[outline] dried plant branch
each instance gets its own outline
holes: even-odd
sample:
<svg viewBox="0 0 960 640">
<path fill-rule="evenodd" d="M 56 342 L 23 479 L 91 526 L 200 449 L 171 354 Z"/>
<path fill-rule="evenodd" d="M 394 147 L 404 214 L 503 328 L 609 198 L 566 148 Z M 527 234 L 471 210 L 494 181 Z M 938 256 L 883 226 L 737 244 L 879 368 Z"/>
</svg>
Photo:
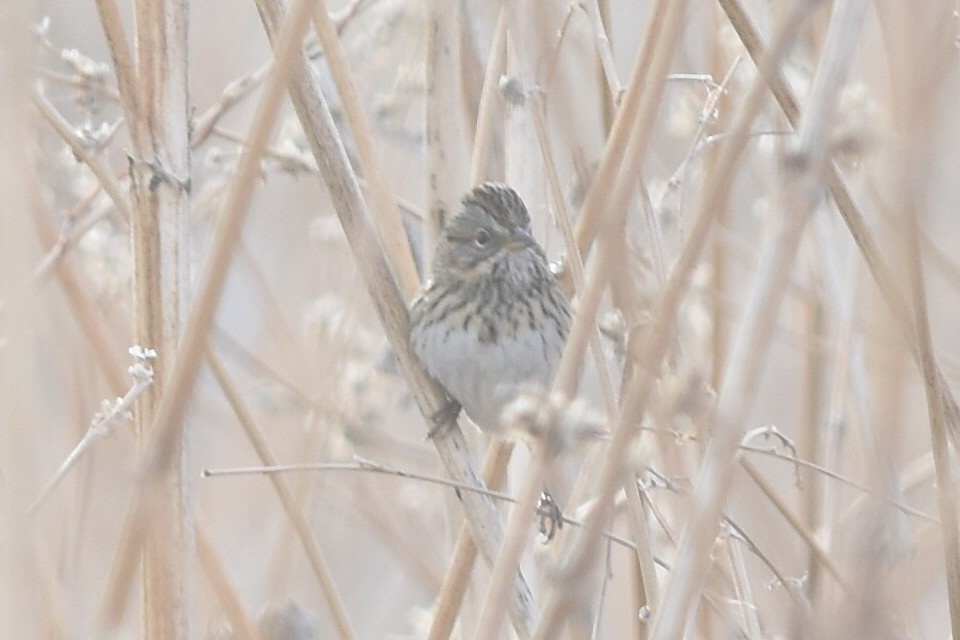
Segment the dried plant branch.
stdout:
<svg viewBox="0 0 960 640">
<path fill-rule="evenodd" d="M 332 471 L 372 473 L 425 482 L 451 488 L 463 493 L 476 493 L 504 503 L 516 504 L 518 499 L 501 491 L 480 486 L 459 482 L 445 478 L 410 472 L 386 466 L 371 460 L 357 458 L 356 462 L 344 463 L 340 462 L 281 464 L 267 466 L 220 469 L 207 469 L 203 471 L 203 477 L 215 477 L 258 474 L 277 474 L 310 471 Z M 607 540 L 632 551 L 636 550 L 635 545 L 610 531 L 604 531 L 603 535 Z M 562 516 L 562 522 L 576 527 L 583 527 L 585 522 L 566 516 Z"/>
<path fill-rule="evenodd" d="M 47 248 L 46 252 L 33 271 L 32 278 L 41 287 L 44 282 L 82 238 L 85 234 L 108 215 L 109 205 L 105 204 L 89 211 L 90 203 L 103 191 L 98 184 L 64 216 L 65 226 L 58 232 L 51 221 L 47 220 L 45 227 L 49 231 L 49 235 L 45 236 L 43 242 Z M 38 223 L 38 228 L 42 223 Z"/>
<path fill-rule="evenodd" d="M 551 149 L 544 117 L 545 106 L 541 95 L 536 91 L 532 91 L 527 99 L 545 170 L 553 204 L 556 210 L 555 218 L 561 230 L 566 250 L 566 263 L 570 270 L 575 288 L 578 292 L 584 288 L 583 265 L 575 240 L 569 216 L 560 186 L 556 164 Z M 589 338 L 589 344 L 597 373 L 605 408 L 611 420 L 616 413 L 615 396 L 601 346 L 599 330 L 593 326 L 592 334 Z M 566 388 L 565 392 L 570 393 L 573 388 Z"/>
<path fill-rule="evenodd" d="M 136 215 L 129 221 L 133 256 L 133 325 L 135 342 L 157 349 L 156 383 L 136 401 L 135 429 L 142 442 L 151 439 L 158 403 L 169 377 L 180 334 L 181 320 L 189 286 L 187 219 L 190 206 L 191 167 L 188 32 L 188 7 L 177 0 L 139 0 L 134 3 L 136 37 L 137 89 L 136 113 L 126 112 L 128 128 L 135 142 L 136 154 L 128 155 L 131 192 Z M 169 466 L 162 471 L 168 480 L 157 482 L 151 508 L 157 531 L 145 541 L 143 560 L 143 633 L 146 640 L 188 639 L 192 634 L 187 604 L 192 601 L 193 497 L 189 492 L 194 483 L 184 481 L 186 445 L 182 429 L 173 447 Z"/>
<path fill-rule="evenodd" d="M 224 115 L 258 89 L 273 67 L 273 59 L 257 69 L 238 78 L 227 84 L 224 88 L 221 96 L 195 120 L 192 142 L 195 147 L 202 145 L 209 137 Z"/>
<path fill-rule="evenodd" d="M 135 147 L 142 152 L 142 137 L 136 128 L 140 122 L 139 91 L 134 58 L 128 43 L 119 9 L 115 0 L 96 0 L 96 5 L 113 63 L 114 72 L 117 82 L 119 99 L 127 122 L 130 135 Z"/>
<path fill-rule="evenodd" d="M 958 498 L 950 442 L 959 447 L 956 404 L 937 361 L 930 323 L 921 242 L 921 212 L 925 210 L 926 200 L 919 188 L 926 177 L 935 143 L 936 103 L 945 74 L 940 61 L 955 44 L 952 27 L 948 26 L 954 8 L 948 1 L 932 6 L 930 11 L 921 15 L 905 12 L 895 4 L 880 3 L 878 10 L 882 27 L 890 29 L 889 49 L 891 81 L 905 91 L 892 97 L 892 110 L 899 136 L 895 164 L 897 226 L 902 232 L 909 302 L 913 323 L 908 333 L 915 341 L 911 346 L 921 374 L 926 401 L 936 482 L 936 492 L 940 521 L 940 531 L 951 631 L 954 636 L 960 635 L 960 527 L 958 523 Z M 917 49 L 917 43 L 923 41 L 924 46 Z"/>
<path fill-rule="evenodd" d="M 640 575 L 638 599 L 647 612 L 655 611 L 659 607 L 660 590 L 656 572 L 653 549 L 647 524 L 647 519 L 643 500 L 636 480 L 632 473 L 625 469 L 622 473 L 621 481 L 625 494 L 628 516 L 628 525 L 637 549 L 636 554 Z M 649 628 L 647 624 L 642 624 L 640 632 L 641 640 L 645 639 Z"/>
<path fill-rule="evenodd" d="M 757 604 L 753 595 L 746 569 L 741 548 L 735 538 L 726 548 L 734 585 L 736 597 L 742 623 L 748 638 L 752 640 L 759 640 L 763 638 L 757 614 Z"/>
<path fill-rule="evenodd" d="M 97 441 L 113 434 L 124 421 L 131 419 L 135 401 L 154 381 L 154 374 L 151 364 L 157 355 L 155 351 L 137 346 L 130 348 L 129 353 L 138 361 L 127 370 L 133 378 L 133 384 L 122 397 L 118 397 L 112 402 L 104 400 L 100 411 L 94 415 L 84 435 L 61 465 L 55 474 L 46 484 L 30 507 L 30 513 L 35 512 L 87 450 Z"/>
<path fill-rule="evenodd" d="M 192 145 L 197 148 L 204 143 L 215 130 L 223 116 L 259 88 L 263 82 L 272 65 L 271 61 L 251 72 L 247 73 L 228 83 L 224 88 L 220 98 L 204 111 L 195 121 Z M 330 15 L 329 20 L 333 26 L 335 34 L 340 35 L 349 23 L 367 7 L 374 0 L 351 0 L 350 4 L 335 14 Z M 310 55 L 312 60 L 316 50 L 312 49 Z"/>
<path fill-rule="evenodd" d="M 123 193 L 107 167 L 97 157 L 93 155 L 68 123 L 42 93 L 36 91 L 33 95 L 33 102 L 40 114 L 70 148 L 78 159 L 89 168 L 124 219 L 129 222 L 133 217 L 128 199 Z"/>
<path fill-rule="evenodd" d="M 679 188 L 685 182 L 684 178 L 688 172 L 692 160 L 702 149 L 710 144 L 705 134 L 707 126 L 711 121 L 721 99 L 727 93 L 729 84 L 733 78 L 741 60 L 739 55 L 731 64 L 719 84 L 708 83 L 708 93 L 699 117 L 697 128 L 692 138 L 692 143 L 675 171 L 668 179 L 667 183 L 669 188 Z M 713 141 L 717 140 L 714 136 Z"/>
<path fill-rule="evenodd" d="M 611 45 L 603 19 L 598 0 L 589 0 L 581 5 L 588 17 L 591 25 L 596 49 L 604 74 L 604 78 L 611 93 L 611 99 L 614 106 L 618 105 L 625 90 L 620 82 L 617 72 Z"/>
<path fill-rule="evenodd" d="M 179 355 L 170 374 L 155 416 L 145 454 L 143 472 L 127 518 L 123 542 L 116 555 L 120 562 L 107 589 L 104 614 L 107 623 L 115 623 L 122 612 L 123 600 L 132 573 L 128 559 L 137 556 L 151 511 L 154 494 L 159 488 L 160 475 L 168 470 L 179 450 L 185 412 L 201 363 L 208 335 L 225 282 L 233 251 L 237 244 L 256 181 L 260 160 L 277 120 L 285 82 L 295 55 L 300 51 L 312 0 L 298 0 L 275 50 L 276 64 L 268 80 L 251 127 L 248 144 L 244 147 L 222 214 L 218 220 L 206 268 L 199 281 L 195 302 L 190 312 L 180 343 Z"/>
<path fill-rule="evenodd" d="M 501 549 L 493 568 L 488 589 L 483 601 L 477 629 L 474 635 L 474 640 L 494 640 L 499 637 L 505 611 L 508 609 L 510 592 L 525 547 L 530 534 L 530 529 L 536 515 L 537 500 L 542 491 L 549 454 L 545 450 L 545 445 L 540 441 L 533 446 L 532 460 L 511 513 Z"/>
<path fill-rule="evenodd" d="M 866 495 L 884 502 L 908 515 L 916 517 L 931 523 L 938 523 L 938 520 L 923 512 L 891 498 L 887 495 L 866 485 L 853 480 L 828 468 L 796 456 L 786 456 L 770 448 L 741 445 L 740 451 L 746 453 L 752 453 L 776 459 L 798 467 L 806 468 L 858 491 Z M 644 428 L 644 431 L 673 439 L 679 437 L 676 433 L 660 429 Z M 696 442 L 700 438 L 693 436 L 682 436 L 692 442 Z"/>
<path fill-rule="evenodd" d="M 920 250 L 918 222 L 915 214 L 909 219 L 907 235 L 909 262 L 912 267 L 910 275 L 918 335 L 918 349 L 927 402 L 937 483 L 937 495 L 943 541 L 944 560 L 952 633 L 960 637 L 960 532 L 957 519 L 958 493 L 956 489 L 948 440 L 948 421 L 941 389 L 942 377 L 938 376 L 927 314 L 927 305 Z"/>
<path fill-rule="evenodd" d="M 756 467 L 748 460 L 740 458 L 740 465 L 760 489 L 774 505 L 778 511 L 790 525 L 801 537 L 807 545 L 814 557 L 834 578 L 848 594 L 854 592 L 854 588 L 830 555 L 819 543 L 816 539 L 813 532 L 809 531 L 799 517 L 793 512 L 779 495 L 776 489 L 767 481 Z"/>
</svg>

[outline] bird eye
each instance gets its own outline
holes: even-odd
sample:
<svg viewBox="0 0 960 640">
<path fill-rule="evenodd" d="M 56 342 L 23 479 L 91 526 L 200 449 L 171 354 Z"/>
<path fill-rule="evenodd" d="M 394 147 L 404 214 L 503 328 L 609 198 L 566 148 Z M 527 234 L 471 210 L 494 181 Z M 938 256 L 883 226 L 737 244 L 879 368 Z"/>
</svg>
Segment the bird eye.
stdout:
<svg viewBox="0 0 960 640">
<path fill-rule="evenodd" d="M 489 232 L 485 229 L 480 229 L 477 233 L 475 240 L 476 245 L 479 247 L 483 247 L 487 245 L 491 240 L 491 236 Z"/>
</svg>

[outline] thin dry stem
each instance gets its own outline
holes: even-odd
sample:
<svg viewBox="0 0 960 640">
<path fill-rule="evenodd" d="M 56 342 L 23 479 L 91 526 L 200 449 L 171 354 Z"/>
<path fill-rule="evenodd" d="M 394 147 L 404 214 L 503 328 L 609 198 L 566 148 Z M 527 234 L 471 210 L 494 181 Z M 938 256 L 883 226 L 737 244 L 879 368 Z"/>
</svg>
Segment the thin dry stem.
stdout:
<svg viewBox="0 0 960 640">
<path fill-rule="evenodd" d="M 612 103 L 618 105 L 624 89 L 619 80 L 610 41 L 603 20 L 598 0 L 591 0 L 583 4 L 583 8 L 589 18 L 593 33 L 597 54 L 603 70 L 605 81 L 610 90 Z"/>
<path fill-rule="evenodd" d="M 534 91 L 528 98 L 531 116 L 539 145 L 552 200 L 556 210 L 556 219 L 561 229 L 567 254 L 567 264 L 571 272 L 576 290 L 582 290 L 584 286 L 583 264 L 577 249 L 569 216 L 560 186 L 557 169 L 550 146 L 544 116 L 545 109 L 542 97 Z M 615 397 L 600 342 L 599 330 L 594 326 L 588 341 L 593 356 L 604 404 L 610 419 L 615 416 Z M 573 386 L 563 389 L 563 393 L 572 396 L 575 386 L 575 382 Z"/>
<path fill-rule="evenodd" d="M 647 86 L 651 62 L 655 53 L 664 46 L 666 13 L 671 3 L 667 0 L 655 0 L 642 39 L 642 45 L 637 51 L 629 78 L 613 123 L 604 152 L 584 202 L 576 228 L 576 236 L 579 253 L 586 257 L 599 227 L 603 223 L 610 188 L 623 165 L 622 160 L 626 146 L 631 137 L 629 133 L 634 126 L 633 121 L 637 116 L 641 98 Z"/>
<path fill-rule="evenodd" d="M 139 94 L 134 59 L 127 40 L 118 6 L 114 0 L 96 0 L 96 5 L 109 49 L 117 82 L 119 98 L 125 115 L 129 132 L 134 145 L 139 151 L 143 151 L 143 137 L 137 128 L 141 123 L 139 104 Z"/>
<path fill-rule="evenodd" d="M 511 513 L 503 544 L 493 569 L 488 589 L 483 602 L 477 630 L 473 636 L 474 640 L 494 640 L 499 636 L 504 614 L 508 607 L 511 587 L 514 583 L 520 560 L 531 533 L 531 525 L 535 517 L 537 500 L 542 491 L 547 463 L 547 456 L 540 443 L 536 443 L 533 450 L 533 458 Z"/>
<path fill-rule="evenodd" d="M 909 220 L 908 242 L 909 262 L 913 265 L 910 275 L 913 289 L 914 309 L 917 325 L 921 370 L 926 394 L 937 483 L 937 494 L 943 540 L 943 549 L 952 633 L 955 637 L 960 635 L 960 531 L 957 519 L 957 506 L 958 496 L 953 475 L 947 428 L 948 423 L 941 386 L 942 378 L 938 377 L 933 355 L 934 351 L 927 314 L 927 304 L 919 247 L 917 218 L 915 214 Z"/>
<path fill-rule="evenodd" d="M 478 110 L 477 123 L 471 158 L 470 184 L 478 184 L 489 178 L 492 150 L 495 138 L 494 125 L 497 120 L 495 116 L 501 111 L 502 106 L 498 101 L 499 95 L 499 80 L 506 68 L 506 43 L 507 39 L 506 18 L 506 7 L 500 9 L 500 13 L 496 25 L 490 54 L 488 58 Z"/>
<path fill-rule="evenodd" d="M 656 574 L 656 566 L 647 523 L 646 510 L 636 479 L 626 468 L 622 473 L 622 483 L 625 493 L 628 516 L 628 524 L 634 541 L 637 547 L 636 554 L 640 575 L 639 591 L 638 595 L 642 606 L 646 607 L 648 611 L 655 611 L 659 605 L 660 589 Z M 640 630 L 640 638 L 646 638 L 649 630 L 648 625 L 642 624 Z"/>
<path fill-rule="evenodd" d="M 70 148 L 79 160 L 86 164 L 97 179 L 105 193 L 109 196 L 115 207 L 125 220 L 129 222 L 133 217 L 128 199 L 124 195 L 109 169 L 102 161 L 91 153 L 70 125 L 53 106 L 42 93 L 38 91 L 33 94 L 33 102 L 41 115 Z"/>
<path fill-rule="evenodd" d="M 284 478 L 278 474 L 270 474 L 269 478 L 285 512 L 306 554 L 311 567 L 322 591 L 340 637 L 345 639 L 356 637 L 345 608 L 339 589 L 330 572 L 329 567 L 312 533 L 309 522 L 297 503 L 290 488 Z M 209 348 L 205 357 L 209 366 L 240 424 L 247 438 L 264 465 L 277 465 L 277 459 L 246 405 L 242 397 L 217 356 Z"/>
<path fill-rule="evenodd" d="M 948 3 L 941 3 L 928 14 L 921 16 L 899 13 L 900 7 L 880 4 L 881 23 L 890 30 L 891 79 L 906 91 L 893 97 L 893 111 L 902 140 L 897 159 L 897 206 L 904 229 L 903 241 L 913 323 L 911 334 L 915 340 L 913 352 L 918 362 L 925 392 L 935 471 L 937 501 L 939 510 L 947 593 L 953 637 L 960 635 L 960 531 L 957 508 L 958 495 L 950 452 L 950 435 L 954 436 L 953 444 L 957 446 L 957 408 L 937 362 L 928 313 L 928 304 L 921 249 L 920 219 L 926 203 L 919 190 L 927 166 L 925 153 L 933 146 L 933 126 L 937 115 L 932 107 L 942 81 L 941 56 L 955 46 L 952 30 L 944 28 L 951 8 Z M 916 38 L 922 39 L 926 46 L 914 55 Z M 911 59 L 922 65 L 922 71 L 917 71 L 904 61 Z"/>
<path fill-rule="evenodd" d="M 51 239 L 44 242 L 46 252 L 35 268 L 32 275 L 33 279 L 41 287 L 59 263 L 87 232 L 106 217 L 108 213 L 109 206 L 101 205 L 91 210 L 91 203 L 103 192 L 98 182 L 64 217 L 68 221 L 68 228 L 62 230 L 58 233 L 51 223 Z"/>
<path fill-rule="evenodd" d="M 325 0 L 317 0 L 313 16 L 314 25 L 324 51 L 329 67 L 343 104 L 343 108 L 356 142 L 361 165 L 368 184 L 368 192 L 372 195 L 374 217 L 386 255 L 405 298 L 412 299 L 419 289 L 419 282 L 411 251 L 402 225 L 399 211 L 395 197 L 379 160 L 371 129 L 363 110 L 358 92 L 352 78 L 334 26 L 327 11 Z"/>
<path fill-rule="evenodd" d="M 833 576 L 846 592 L 853 593 L 853 588 L 833 559 L 821 546 L 816 539 L 814 533 L 810 531 L 779 495 L 778 491 L 763 476 L 753 463 L 746 459 L 740 459 L 740 465 L 754 482 L 775 506 L 778 511 L 791 526 L 802 538 L 810 550 L 813 558 Z"/>
<path fill-rule="evenodd" d="M 436 600 L 434 618 L 426 640 L 447 640 L 452 632 L 468 586 L 475 561 L 477 549 L 470 532 L 468 525 L 463 523 L 454 548 L 453 557 Z M 482 472 L 484 483 L 493 490 L 500 489 L 506 478 L 507 469 L 514 445 L 511 441 L 495 440 L 489 447 L 484 463 Z"/>
<path fill-rule="evenodd" d="M 730 570 L 733 575 L 733 581 L 736 592 L 736 600 L 739 607 L 741 619 L 746 630 L 746 636 L 752 640 L 760 640 L 764 637 L 761 632 L 757 612 L 758 608 L 752 592 L 744 561 L 742 550 L 737 540 L 730 540 L 727 546 L 727 553 L 730 564 Z"/>
<path fill-rule="evenodd" d="M 133 409 L 133 405 L 142 393 L 153 384 L 154 374 L 148 363 L 156 356 L 155 352 L 147 352 L 141 348 L 131 348 L 131 354 L 138 352 L 138 364 L 128 369 L 135 381 L 122 397 L 117 397 L 114 402 L 108 403 L 92 418 L 81 440 L 68 455 L 55 474 L 47 483 L 29 509 L 31 514 L 35 512 L 47 497 L 58 485 L 70 470 L 96 441 L 113 434 L 127 420 Z"/>
</svg>

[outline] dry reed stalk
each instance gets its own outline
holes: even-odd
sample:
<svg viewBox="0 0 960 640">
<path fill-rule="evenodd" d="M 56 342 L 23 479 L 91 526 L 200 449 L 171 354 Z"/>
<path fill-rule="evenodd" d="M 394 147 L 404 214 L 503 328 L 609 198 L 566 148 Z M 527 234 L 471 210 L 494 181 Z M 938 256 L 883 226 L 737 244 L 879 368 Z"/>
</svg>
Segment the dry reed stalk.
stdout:
<svg viewBox="0 0 960 640">
<path fill-rule="evenodd" d="M 543 489 L 545 475 L 550 456 L 547 442 L 536 442 L 533 447 L 531 464 L 527 471 L 511 513 L 503 543 L 492 571 L 489 586 L 482 605 L 477 629 L 473 636 L 474 640 L 494 640 L 499 637 L 505 611 L 508 609 L 510 592 L 529 534 L 529 530 L 535 516 L 537 501 Z"/>
<path fill-rule="evenodd" d="M 459 533 L 450 564 L 436 599 L 434 618 L 426 640 L 447 640 L 452 632 L 467 589 L 475 562 L 477 549 L 470 532 L 468 525 L 464 522 Z M 507 469 L 513 449 L 514 443 L 498 439 L 492 442 L 488 450 L 483 464 L 482 475 L 485 485 L 494 490 L 499 489 L 506 481 Z"/>
<path fill-rule="evenodd" d="M 560 185 L 557 167 L 552 153 L 545 120 L 545 107 L 542 96 L 536 90 L 528 96 L 531 118 L 539 147 L 540 155 L 555 212 L 555 218 L 561 230 L 566 250 L 566 264 L 571 273 L 575 292 L 584 288 L 583 265 L 575 240 L 572 226 Z M 599 330 L 594 326 L 589 339 L 589 345 L 597 373 L 605 408 L 610 419 L 614 418 L 616 401 L 601 345 Z"/>
<path fill-rule="evenodd" d="M 188 86 L 187 6 L 180 2 L 141 0 L 135 3 L 137 113 L 125 113 L 135 150 L 130 162 L 130 184 L 134 213 L 131 223 L 133 262 L 133 323 L 135 344 L 156 350 L 159 356 L 154 364 L 155 382 L 138 400 L 134 424 L 142 443 L 149 442 L 161 399 L 178 350 L 181 321 L 189 287 L 187 219 L 189 213 L 191 172 L 190 109 Z M 192 637 L 189 606 L 193 599 L 192 481 L 185 476 L 188 446 L 182 429 L 162 481 L 153 501 L 153 522 L 158 525 L 145 542 L 143 565 L 143 636 L 148 640 Z"/>
<path fill-rule="evenodd" d="M 97 182 L 81 196 L 65 215 L 65 219 L 70 221 L 69 228 L 61 231 L 47 250 L 35 269 L 33 275 L 34 280 L 41 285 L 47 280 L 50 273 L 62 257 L 75 247 L 81 238 L 94 226 L 108 214 L 109 207 L 101 205 L 94 208 L 94 202 L 103 191 Z"/>
<path fill-rule="evenodd" d="M 605 25 L 601 9 L 598 0 L 590 0 L 581 6 L 586 13 L 590 22 L 593 34 L 596 51 L 601 67 L 604 79 L 610 92 L 610 103 L 617 106 L 625 89 L 619 79 L 612 49 Z"/>
<path fill-rule="evenodd" d="M 719 519 L 732 482 L 735 458 L 743 435 L 742 418 L 755 391 L 761 364 L 767 349 L 783 290 L 806 218 L 791 210 L 766 245 L 750 296 L 750 300 L 729 357 L 717 405 L 713 412 L 713 435 L 697 482 L 696 501 L 697 509 L 685 526 L 676 561 L 663 596 L 663 604 L 654 620 L 650 638 L 664 640 L 682 637 L 691 610 L 707 573 L 710 551 L 716 537 Z M 738 114 L 732 141 L 743 145 L 749 124 L 753 120 L 768 81 L 797 37 L 804 22 L 809 16 L 809 6 L 796 2 L 787 12 L 756 78 Z M 726 161 L 729 156 L 739 157 L 740 151 L 726 147 L 722 152 L 714 173 L 708 178 L 701 201 L 701 210 L 727 198 L 735 163 Z"/>
<path fill-rule="evenodd" d="M 139 116 L 140 110 L 138 106 L 140 95 L 133 54 L 130 50 L 119 9 L 115 0 L 96 0 L 96 6 L 113 65 L 113 69 L 118 88 L 118 95 L 132 142 L 138 151 L 142 151 L 143 138 L 141 132 L 138 128 L 143 122 Z"/>
<path fill-rule="evenodd" d="M 639 573 L 639 579 L 636 585 L 636 595 L 638 618 L 641 611 L 655 611 L 659 605 L 660 588 L 656 573 L 656 566 L 650 533 L 647 525 L 648 517 L 636 478 L 628 469 L 623 469 L 621 482 L 625 493 L 627 512 L 627 523 L 636 547 L 636 566 Z M 637 628 L 638 639 L 645 639 L 649 630 L 649 626 L 644 623 Z"/>
<path fill-rule="evenodd" d="M 302 57 L 293 69 L 289 87 L 291 99 L 330 194 L 340 222 L 387 338 L 394 348 L 418 406 L 425 417 L 437 416 L 446 403 L 444 392 L 428 375 L 413 353 L 409 343 L 409 319 L 405 302 L 393 278 L 365 206 L 356 178 L 351 169 L 328 109 Z M 464 492 L 462 496 L 463 506 L 475 540 L 485 560 L 492 563 L 502 538 L 502 524 L 491 500 L 474 492 Z M 463 435 L 452 421 L 432 439 L 451 478 L 466 485 L 480 486 L 481 482 L 472 464 Z M 522 636 L 536 616 L 532 596 L 523 575 L 517 574 L 511 610 L 514 625 Z M 275 0 L 262 0 L 257 4 L 269 35 L 275 34 L 285 9 Z"/>
<path fill-rule="evenodd" d="M 457 71 L 460 67 L 460 8 L 451 5 L 445 0 L 428 0 L 427 5 L 428 14 L 425 101 L 425 136 L 427 155 L 427 218 L 425 222 L 425 255 L 432 256 L 435 243 L 446 219 L 456 213 L 466 180 L 463 152 L 464 137 L 463 132 L 460 80 Z M 425 265 L 425 273 L 430 276 L 429 260 Z"/>
<path fill-rule="evenodd" d="M 406 299 L 412 299 L 419 289 L 419 283 L 412 255 L 401 220 L 395 197 L 378 158 L 371 129 L 362 108 L 360 98 L 350 72 L 334 26 L 328 13 L 325 0 L 317 0 L 313 16 L 313 23 L 325 54 L 327 63 L 336 84 L 350 128 L 356 142 L 358 155 L 373 203 L 373 215 L 388 262 L 394 270 L 395 277 Z"/>
<path fill-rule="evenodd" d="M 822 281 L 818 275 L 811 273 L 809 277 L 813 284 L 810 303 L 804 307 L 803 325 L 807 339 L 807 357 L 803 360 L 801 372 L 802 406 L 799 454 L 802 458 L 815 462 L 821 462 L 825 446 L 824 430 L 821 425 L 825 423 L 825 401 L 824 384 L 830 360 L 819 350 L 814 348 L 815 341 L 824 337 L 825 319 Z M 801 476 L 806 495 L 801 508 L 801 516 L 806 531 L 818 531 L 823 521 L 823 478 L 807 469 Z M 806 591 L 808 596 L 816 591 L 820 575 L 820 564 L 812 552 L 808 561 L 809 586 Z"/>
<path fill-rule="evenodd" d="M 826 569 L 843 589 L 849 594 L 855 592 L 854 588 L 830 555 L 818 542 L 813 531 L 808 528 L 798 515 L 794 513 L 780 496 L 775 487 L 765 479 L 755 465 L 745 458 L 740 459 L 740 465 L 758 487 L 774 505 L 782 516 L 801 537 L 807 545 L 811 554 L 811 561 Z"/>
<path fill-rule="evenodd" d="M 629 137 L 647 81 L 650 64 L 664 34 L 664 22 L 670 3 L 666 0 L 654 0 L 655 4 L 651 12 L 627 82 L 626 90 L 623 94 L 601 159 L 583 204 L 576 228 L 576 236 L 580 254 L 586 259 L 598 229 L 604 221 L 609 188 L 622 165 L 622 160 Z"/>
<path fill-rule="evenodd" d="M 177 349 L 182 305 L 186 294 L 187 260 L 180 252 L 185 243 L 185 216 L 189 206 L 190 159 L 187 78 L 187 24 L 185 7 L 142 2 L 137 4 L 137 60 L 129 49 L 116 3 L 104 0 L 97 5 L 114 64 L 121 104 L 133 148 L 130 167 L 133 207 L 127 207 L 109 174 L 98 172 L 93 159 L 81 154 L 131 225 L 134 262 L 134 338 L 137 344 L 156 349 L 162 356 L 155 366 L 157 383 L 139 399 L 136 414 L 137 431 L 146 442 Z M 144 559 L 144 633 L 147 638 L 184 638 L 189 636 L 189 617 L 183 603 L 189 600 L 189 572 L 192 526 L 188 521 L 190 497 L 183 492 L 189 485 L 180 476 L 182 461 L 178 450 L 168 470 L 167 488 L 156 495 L 155 508 L 166 510 L 157 521 L 164 523 L 161 532 L 147 543 Z M 59 129 L 55 113 L 40 101 L 39 106 L 53 126 Z"/>
<path fill-rule="evenodd" d="M 277 119 L 285 81 L 295 55 L 300 51 L 312 0 L 298 0 L 275 51 L 276 64 L 265 88 L 251 127 L 248 143 L 244 148 L 222 214 L 218 220 L 206 268 L 200 278 L 196 296 L 180 341 L 179 355 L 168 377 L 145 447 L 142 475 L 127 518 L 123 538 L 104 603 L 104 615 L 107 622 L 115 624 L 122 612 L 129 581 L 133 572 L 132 564 L 142 548 L 156 492 L 160 489 L 161 480 L 178 458 L 183 428 L 183 419 L 201 363 L 207 338 L 225 282 L 233 251 L 237 244 L 256 181 L 260 160 Z M 116 33 L 107 40 L 119 43 Z"/>
<path fill-rule="evenodd" d="M 507 39 L 506 8 L 501 8 L 496 25 L 490 52 L 488 57 L 478 109 L 476 130 L 473 139 L 470 174 L 470 185 L 476 185 L 488 179 L 494 179 L 497 174 L 492 165 L 492 151 L 495 139 L 501 137 L 494 133 L 495 116 L 501 112 L 502 106 L 498 100 L 500 96 L 499 81 L 506 68 L 506 45 Z"/>
<path fill-rule="evenodd" d="M 634 428 L 650 388 L 650 375 L 640 375 L 635 378 L 623 397 L 607 456 L 601 467 L 597 503 L 587 517 L 584 530 L 578 538 L 572 539 L 563 571 L 571 576 L 582 575 L 598 548 L 597 543 L 621 477 L 622 465 L 635 435 Z M 554 390 L 571 390 L 578 362 L 582 359 L 587 336 L 594 323 L 600 296 L 622 250 L 622 230 L 631 180 L 621 172 L 612 187 L 609 202 L 610 212 L 602 227 L 598 256 L 584 289 L 554 385 Z M 645 74 L 633 73 L 626 94 L 639 90 L 634 85 L 646 77 L 650 79 L 640 97 L 638 112 L 632 121 L 627 143 L 611 137 L 607 147 L 623 145 L 623 166 L 639 166 L 660 101 L 667 71 L 677 44 L 686 7 L 686 2 L 670 2 L 663 17 L 660 45 L 652 51 L 652 58 Z M 668 291 L 658 325 L 661 330 L 651 339 L 650 362 L 659 362 L 665 352 L 672 323 L 689 271 L 693 265 L 693 256 L 685 262 L 682 257 L 675 272 L 676 280 Z M 534 636 L 538 640 L 555 637 L 562 623 L 560 616 L 566 599 L 562 589 L 556 589 L 549 597 L 543 617 Z M 708 225 L 701 225 L 701 229 L 695 230 L 689 243 L 690 253 L 696 254 L 703 245 Z"/>
<path fill-rule="evenodd" d="M 322 592 L 339 634 L 341 638 L 353 638 L 355 635 L 337 586 L 329 570 L 329 566 L 312 533 L 308 519 L 298 505 L 286 480 L 280 474 L 270 474 L 270 480 L 288 519 L 303 547 Z M 230 405 L 248 440 L 253 447 L 262 463 L 268 466 L 276 465 L 278 460 L 261 431 L 238 390 L 215 353 L 207 348 L 206 360 L 224 395 Z"/>
</svg>

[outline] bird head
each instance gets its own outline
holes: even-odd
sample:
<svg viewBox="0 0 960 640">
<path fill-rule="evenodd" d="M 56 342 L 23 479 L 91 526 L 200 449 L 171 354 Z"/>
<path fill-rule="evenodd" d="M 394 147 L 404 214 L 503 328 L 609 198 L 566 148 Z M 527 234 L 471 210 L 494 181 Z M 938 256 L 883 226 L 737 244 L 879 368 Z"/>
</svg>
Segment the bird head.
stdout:
<svg viewBox="0 0 960 640">
<path fill-rule="evenodd" d="M 514 190 L 504 184 L 489 182 L 477 186 L 463 198 L 461 211 L 447 223 L 437 243 L 434 267 L 435 275 L 448 269 L 456 271 L 461 277 L 475 277 L 491 275 L 499 272 L 504 278 L 525 270 L 525 266 L 538 261 L 545 261 L 545 255 L 530 232 L 530 217 L 522 200 Z"/>
</svg>

